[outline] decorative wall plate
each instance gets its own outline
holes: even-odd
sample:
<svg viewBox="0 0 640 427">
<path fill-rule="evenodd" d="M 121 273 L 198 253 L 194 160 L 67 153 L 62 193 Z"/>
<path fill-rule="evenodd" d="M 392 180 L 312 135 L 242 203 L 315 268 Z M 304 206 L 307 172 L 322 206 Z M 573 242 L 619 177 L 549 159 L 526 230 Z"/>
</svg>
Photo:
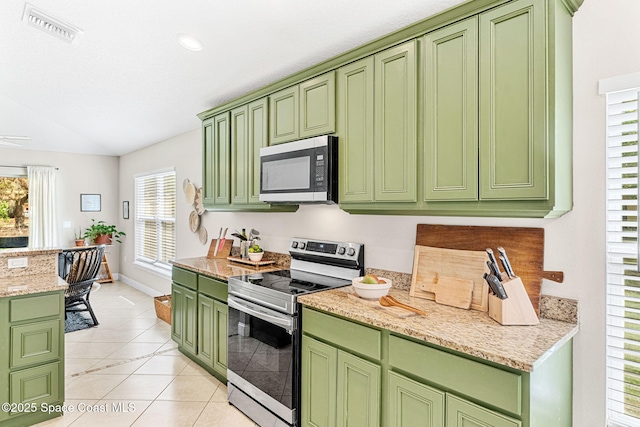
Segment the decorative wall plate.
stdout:
<svg viewBox="0 0 640 427">
<path fill-rule="evenodd" d="M 200 225 L 200 217 L 196 211 L 195 210 L 190 213 L 189 218 L 189 226 L 190 230 L 194 233 L 197 232 Z"/>
</svg>

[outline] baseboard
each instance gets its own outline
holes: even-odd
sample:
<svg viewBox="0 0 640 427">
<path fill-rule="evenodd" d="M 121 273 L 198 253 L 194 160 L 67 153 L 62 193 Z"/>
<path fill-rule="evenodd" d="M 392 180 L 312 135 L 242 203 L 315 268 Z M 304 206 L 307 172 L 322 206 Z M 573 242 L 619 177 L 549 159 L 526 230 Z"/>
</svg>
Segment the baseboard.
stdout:
<svg viewBox="0 0 640 427">
<path fill-rule="evenodd" d="M 150 287 L 125 276 L 123 274 L 119 274 L 119 278 L 118 280 L 152 297 L 164 295 L 156 289 Z"/>
</svg>

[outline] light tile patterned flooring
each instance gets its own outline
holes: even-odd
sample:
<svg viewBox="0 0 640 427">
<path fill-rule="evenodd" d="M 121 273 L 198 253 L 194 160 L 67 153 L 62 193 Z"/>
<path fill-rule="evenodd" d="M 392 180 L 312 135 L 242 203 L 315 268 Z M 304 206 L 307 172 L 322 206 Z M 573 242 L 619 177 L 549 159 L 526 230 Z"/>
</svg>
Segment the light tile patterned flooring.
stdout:
<svg viewBox="0 0 640 427">
<path fill-rule="evenodd" d="M 73 409 L 61 417 L 38 424 L 37 427 L 130 426 L 140 427 L 211 426 L 255 427 L 254 423 L 235 408 L 227 403 L 227 387 L 176 349 L 176 344 L 170 339 L 170 325 L 156 317 L 153 298 L 118 281 L 102 285 L 91 293 L 91 302 L 100 323 L 97 327 L 65 334 L 65 382 L 65 405 Z"/>
</svg>

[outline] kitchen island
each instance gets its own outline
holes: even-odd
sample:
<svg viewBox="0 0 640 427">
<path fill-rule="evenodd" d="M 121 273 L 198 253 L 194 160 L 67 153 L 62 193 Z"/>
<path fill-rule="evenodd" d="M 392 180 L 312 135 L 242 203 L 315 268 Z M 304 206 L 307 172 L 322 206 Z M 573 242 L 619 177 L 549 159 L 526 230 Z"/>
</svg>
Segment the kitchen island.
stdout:
<svg viewBox="0 0 640 427">
<path fill-rule="evenodd" d="M 434 425 L 458 426 L 465 425 L 479 425 L 477 419 L 491 426 L 571 426 L 572 412 L 572 339 L 579 330 L 578 324 L 542 318 L 537 326 L 502 326 L 490 318 L 486 312 L 460 309 L 439 304 L 429 300 L 410 297 L 407 290 L 391 289 L 390 294 L 400 301 L 426 311 L 426 317 L 399 318 L 348 296 L 352 289 L 348 287 L 303 296 L 298 299 L 303 306 L 303 354 L 302 415 L 303 423 L 322 425 L 318 417 L 325 413 L 342 417 L 361 413 L 367 425 L 402 425 L 401 420 L 415 419 L 419 416 L 434 420 Z M 358 400 L 354 396 L 369 396 Z"/>
<path fill-rule="evenodd" d="M 57 274 L 57 264 L 59 249 L 14 249 L 0 251 L 0 344 L 0 381 L 6 385 L 0 389 L 0 402 L 3 406 L 0 412 L 0 427 L 31 425 L 61 415 L 60 408 L 64 402 L 64 292 L 68 286 Z"/>
</svg>

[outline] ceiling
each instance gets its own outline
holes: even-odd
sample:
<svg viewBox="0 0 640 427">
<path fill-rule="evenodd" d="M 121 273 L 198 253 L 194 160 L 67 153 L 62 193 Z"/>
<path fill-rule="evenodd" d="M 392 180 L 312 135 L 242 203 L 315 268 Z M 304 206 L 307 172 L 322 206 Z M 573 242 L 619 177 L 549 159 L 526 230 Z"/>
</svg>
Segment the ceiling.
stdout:
<svg viewBox="0 0 640 427">
<path fill-rule="evenodd" d="M 172 0 L 112 0 L 100 2 L 81 0 L 29 0 L 33 6 L 84 31 L 71 45 L 28 25 L 22 18 L 27 2 L 15 0 L 1 0 L 0 9 L 0 135 L 30 136 L 32 140 L 18 141 L 26 149 L 119 156 L 197 128 L 201 124 L 196 114 L 455 5 L 464 0 L 235 0 L 190 0 L 179 2 Z M 192 33 L 204 43 L 202 52 L 187 51 L 177 43 L 177 33 Z"/>
</svg>

